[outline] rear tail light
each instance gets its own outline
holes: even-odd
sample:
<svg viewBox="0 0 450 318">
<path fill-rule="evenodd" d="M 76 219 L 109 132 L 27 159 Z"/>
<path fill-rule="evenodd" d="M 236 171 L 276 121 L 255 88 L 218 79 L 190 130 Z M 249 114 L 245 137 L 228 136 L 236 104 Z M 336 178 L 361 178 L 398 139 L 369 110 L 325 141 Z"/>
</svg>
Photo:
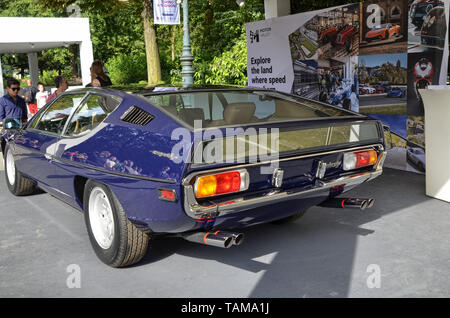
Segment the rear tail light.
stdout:
<svg viewBox="0 0 450 318">
<path fill-rule="evenodd" d="M 194 186 L 195 195 L 197 198 L 201 198 L 237 192 L 247 190 L 249 185 L 249 176 L 247 170 L 238 170 L 234 171 L 231 171 L 215 174 L 200 176 L 196 178 Z"/>
<path fill-rule="evenodd" d="M 372 165 L 374 165 L 377 161 L 377 152 L 374 150 L 364 150 L 366 151 L 361 151 L 346 153 L 344 154 L 343 165 L 343 169 L 346 170 L 351 170 Z"/>
</svg>

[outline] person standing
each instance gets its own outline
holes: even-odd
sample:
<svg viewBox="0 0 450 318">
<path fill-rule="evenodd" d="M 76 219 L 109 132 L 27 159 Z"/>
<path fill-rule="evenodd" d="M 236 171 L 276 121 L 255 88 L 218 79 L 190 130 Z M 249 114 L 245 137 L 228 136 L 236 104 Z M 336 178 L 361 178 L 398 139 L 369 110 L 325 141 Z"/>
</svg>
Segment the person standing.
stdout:
<svg viewBox="0 0 450 318">
<path fill-rule="evenodd" d="M 20 84 L 18 80 L 14 79 L 9 79 L 7 82 L 7 92 L 0 100 L 0 123 L 3 127 L 3 122 L 5 118 L 18 118 L 23 122 L 27 122 L 27 107 L 24 99 L 19 96 Z"/>
<path fill-rule="evenodd" d="M 46 103 L 47 99 L 49 96 L 49 95 L 48 91 L 46 91 L 44 86 L 43 83 L 39 82 L 37 85 L 38 90 L 39 90 L 37 94 L 36 93 L 37 108 L 38 110 L 42 108 Z"/>
<path fill-rule="evenodd" d="M 33 84 L 31 79 L 27 79 L 27 87 L 22 90 L 20 94 L 20 95 L 25 101 L 28 107 L 28 110 L 30 114 L 34 114 L 37 110 L 37 106 L 36 95 L 38 91 L 38 89 L 31 84 Z"/>
<path fill-rule="evenodd" d="M 100 60 L 96 60 L 92 63 L 91 68 L 91 80 L 92 86 L 96 86 L 95 83 L 95 79 L 99 82 L 101 87 L 110 86 L 112 85 L 111 79 L 104 73 L 103 66 L 102 62 Z"/>
<path fill-rule="evenodd" d="M 47 102 L 51 101 L 53 99 L 59 94 L 67 90 L 68 86 L 68 83 L 64 76 L 56 76 L 55 79 L 55 87 L 57 88 L 56 91 L 47 98 Z"/>
</svg>

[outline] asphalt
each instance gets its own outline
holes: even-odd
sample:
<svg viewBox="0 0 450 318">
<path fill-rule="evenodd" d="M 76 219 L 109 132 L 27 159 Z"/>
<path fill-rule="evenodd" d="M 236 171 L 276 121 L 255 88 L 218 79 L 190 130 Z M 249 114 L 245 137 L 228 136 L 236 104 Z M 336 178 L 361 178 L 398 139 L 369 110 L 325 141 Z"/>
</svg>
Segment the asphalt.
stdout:
<svg viewBox="0 0 450 318">
<path fill-rule="evenodd" d="M 282 225 L 267 224 L 245 229 L 246 239 L 242 246 L 225 249 L 204 246 L 175 238 L 157 238 L 152 241 L 148 253 L 141 262 L 129 268 L 117 269 L 109 268 L 97 259 L 89 243 L 82 214 L 55 198 L 44 193 L 23 197 L 15 197 L 8 192 L 2 171 L 0 175 L 0 297 L 198 297 L 202 298 L 217 297 L 290 297 L 450 297 L 450 291 L 450 204 L 424 196 L 425 186 L 423 175 L 386 168 L 382 176 L 351 191 L 351 197 L 372 197 L 376 199 L 374 207 L 366 211 L 334 209 L 314 207 L 301 219 L 293 223 Z"/>
<path fill-rule="evenodd" d="M 407 101 L 406 96 L 402 98 L 388 97 L 384 94 L 381 94 L 377 95 L 372 95 L 374 96 L 366 95 L 360 95 L 359 103 L 360 107 L 377 106 L 382 106 L 395 105 L 406 104 Z"/>
</svg>

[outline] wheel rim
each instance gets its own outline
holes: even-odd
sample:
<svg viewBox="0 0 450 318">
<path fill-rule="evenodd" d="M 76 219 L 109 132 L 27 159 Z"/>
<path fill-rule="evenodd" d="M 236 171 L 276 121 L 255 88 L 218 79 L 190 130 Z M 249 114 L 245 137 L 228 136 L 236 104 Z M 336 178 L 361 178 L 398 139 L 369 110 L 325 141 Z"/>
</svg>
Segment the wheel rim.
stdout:
<svg viewBox="0 0 450 318">
<path fill-rule="evenodd" d="M 10 150 L 7 153 L 6 160 L 6 164 L 7 178 L 10 185 L 14 185 L 15 183 L 15 165 L 14 158 Z"/>
<path fill-rule="evenodd" d="M 101 248 L 106 249 L 110 248 L 112 244 L 114 237 L 114 219 L 112 209 L 108 197 L 104 191 L 100 187 L 96 187 L 90 192 L 89 203 L 89 219 L 92 232 L 96 241 Z"/>
</svg>

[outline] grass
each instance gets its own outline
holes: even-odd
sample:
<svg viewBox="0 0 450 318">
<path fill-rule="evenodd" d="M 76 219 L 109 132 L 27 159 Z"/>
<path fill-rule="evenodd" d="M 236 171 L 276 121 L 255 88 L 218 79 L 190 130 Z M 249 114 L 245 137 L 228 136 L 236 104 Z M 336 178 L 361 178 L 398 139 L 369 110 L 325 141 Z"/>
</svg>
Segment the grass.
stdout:
<svg viewBox="0 0 450 318">
<path fill-rule="evenodd" d="M 360 107 L 359 112 L 365 114 L 376 114 L 397 115 L 405 115 L 407 112 L 407 107 L 406 103 L 401 105 L 396 105 L 378 106 Z"/>
</svg>

